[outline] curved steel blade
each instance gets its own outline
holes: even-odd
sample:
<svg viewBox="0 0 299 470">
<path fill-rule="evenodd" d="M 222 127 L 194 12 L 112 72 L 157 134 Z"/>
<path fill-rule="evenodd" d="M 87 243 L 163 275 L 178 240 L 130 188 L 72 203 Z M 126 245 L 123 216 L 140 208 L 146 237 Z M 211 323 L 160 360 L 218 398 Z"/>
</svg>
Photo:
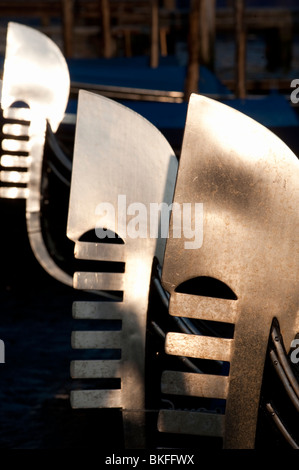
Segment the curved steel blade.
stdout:
<svg viewBox="0 0 299 470">
<path fill-rule="evenodd" d="M 8 109 L 15 101 L 25 102 L 33 112 L 37 119 L 47 119 L 54 133 L 63 119 L 69 95 L 70 81 L 68 66 L 58 46 L 47 36 L 33 28 L 9 21 L 7 34 L 3 78 L 2 101 L 2 109 Z"/>
<path fill-rule="evenodd" d="M 74 286 L 80 289 L 91 289 L 121 291 L 124 299 L 120 302 L 106 302 L 75 304 L 74 310 L 76 318 L 118 319 L 122 321 L 121 331 L 81 334 L 73 333 L 73 347 L 121 348 L 121 362 L 115 368 L 109 361 L 110 377 L 121 377 L 121 390 L 111 390 L 107 398 L 107 393 L 85 391 L 72 393 L 72 403 L 74 407 L 121 407 L 123 412 L 126 442 L 127 447 L 144 447 L 144 410 L 145 406 L 144 373 L 146 324 L 151 273 L 154 255 L 162 262 L 166 239 L 150 235 L 150 204 L 171 204 L 177 168 L 177 160 L 169 144 L 156 128 L 143 118 L 129 109 L 107 98 L 81 91 L 79 99 L 70 199 L 67 234 L 76 244 L 76 256 L 81 259 L 90 259 L 125 263 L 124 273 L 75 273 Z M 99 237 L 97 244 L 79 241 L 84 233 L 94 232 L 95 228 L 104 228 L 118 234 L 123 240 L 123 244 L 104 243 Z M 130 227 L 134 214 L 136 223 L 140 236 L 133 237 Z M 97 376 L 107 376 L 107 369 L 100 364 L 97 370 Z M 157 220 L 157 226 L 163 222 L 160 215 Z M 90 371 L 94 377 L 94 367 L 89 364 Z M 169 221 L 164 219 L 168 227 Z"/>
<path fill-rule="evenodd" d="M 26 198 L 26 216 L 28 236 L 34 255 L 45 270 L 56 279 L 68 285 L 72 285 L 72 278 L 58 267 L 49 254 L 44 242 L 41 229 L 41 188 L 42 164 L 47 120 L 51 126 L 52 130 L 56 131 L 64 115 L 69 95 L 70 81 L 68 69 L 65 59 L 56 44 L 45 35 L 29 27 L 17 23 L 9 22 L 7 32 L 7 42 L 5 55 L 1 104 L 3 111 L 4 118 L 9 119 L 9 123 L 4 123 L 3 132 L 7 137 L 2 141 L 1 170 L 0 177 L 2 184 L 0 190 L 1 197 L 8 198 Z"/>
<path fill-rule="evenodd" d="M 203 203 L 203 242 L 201 247 L 196 249 L 186 249 L 185 242 L 191 242 L 187 237 L 176 238 L 172 236 L 173 217 L 170 226 L 170 237 L 167 243 L 162 278 L 163 286 L 170 294 L 170 315 L 234 324 L 234 335 L 232 339 L 169 333 L 166 339 L 166 349 L 169 354 L 190 356 L 213 360 L 221 360 L 230 362 L 228 382 L 220 376 L 212 377 L 202 374 L 195 378 L 188 375 L 188 383 L 179 376 L 181 394 L 190 389 L 193 396 L 207 396 L 217 398 L 226 398 L 224 421 L 224 448 L 254 448 L 258 406 L 266 351 L 273 317 L 278 319 L 287 348 L 298 331 L 299 294 L 298 290 L 299 270 L 299 163 L 296 157 L 284 143 L 264 127 L 241 113 L 210 99 L 193 94 L 190 100 L 183 145 L 174 198 L 174 203 Z M 193 287 L 192 295 L 183 290 L 184 283 L 191 279 L 201 288 L 203 279 L 217 280 L 229 287 L 237 298 L 221 298 L 220 294 L 214 291 L 214 297 Z M 171 432 L 168 415 L 160 412 L 159 430 Z M 193 418 L 191 413 L 185 413 L 186 430 Z M 168 392 L 172 386 L 166 375 L 163 386 Z M 204 428 L 199 426 L 196 433 L 204 432 Z M 193 213 L 192 226 L 196 222 Z"/>
</svg>

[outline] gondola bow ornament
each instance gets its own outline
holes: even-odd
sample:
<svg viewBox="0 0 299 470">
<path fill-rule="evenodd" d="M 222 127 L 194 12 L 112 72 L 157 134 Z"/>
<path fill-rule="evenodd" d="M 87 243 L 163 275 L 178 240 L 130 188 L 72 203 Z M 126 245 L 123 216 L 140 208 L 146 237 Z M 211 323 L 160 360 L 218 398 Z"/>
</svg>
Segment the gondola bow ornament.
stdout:
<svg viewBox="0 0 299 470">
<path fill-rule="evenodd" d="M 165 371 L 162 376 L 162 392 L 169 395 L 195 396 L 225 400 L 225 414 L 220 413 L 180 410 L 160 410 L 158 427 L 161 432 L 222 437 L 224 448 L 254 448 L 261 386 L 268 342 L 273 319 L 277 319 L 287 352 L 299 328 L 298 320 L 299 296 L 298 286 L 299 274 L 299 163 L 296 157 L 282 141 L 261 125 L 238 111 L 205 97 L 193 94 L 190 100 L 174 198 L 175 203 L 203 203 L 203 244 L 198 250 L 184 249 L 185 238 L 172 238 L 172 229 L 167 241 L 162 276 L 163 287 L 170 293 L 169 315 L 210 322 L 210 326 L 217 323 L 234 325 L 233 337 L 218 337 L 167 332 L 165 347 L 167 354 L 229 363 L 229 374 L 200 374 L 178 371 Z"/>
<path fill-rule="evenodd" d="M 68 285 L 72 285 L 72 277 L 59 268 L 49 253 L 43 238 L 41 225 L 42 169 L 47 123 L 55 133 L 63 119 L 69 97 L 70 83 L 69 71 L 65 60 L 58 46 L 48 37 L 33 28 L 10 21 L 7 30 L 7 36 L 4 65 L 1 104 L 4 119 L 1 161 L 0 184 L 0 194 L 1 198 L 17 199 L 26 199 L 26 216 L 28 236 L 33 253 L 43 268 L 56 279 Z"/>
<path fill-rule="evenodd" d="M 146 329 L 149 291 L 154 256 L 162 263 L 166 238 L 150 237 L 149 218 L 138 219 L 139 230 L 144 236 L 130 237 L 129 225 L 141 206 L 144 214 L 150 215 L 150 204 L 164 203 L 171 205 L 177 169 L 177 159 L 165 138 L 153 125 L 136 113 L 112 100 L 81 90 L 79 97 L 67 231 L 68 237 L 75 242 L 75 255 L 77 259 L 112 263 L 109 272 L 102 272 L 100 263 L 97 272 L 75 272 L 74 277 L 74 287 L 78 289 L 121 293 L 120 301 L 74 302 L 74 317 L 79 319 L 86 318 L 95 320 L 95 330 L 99 320 L 121 321 L 121 329 L 116 331 L 75 331 L 72 336 L 72 347 L 82 349 L 111 349 L 121 351 L 121 358 L 81 361 L 74 361 L 71 366 L 73 378 L 121 378 L 121 389 L 74 390 L 70 399 L 74 408 L 121 408 L 124 422 L 125 446 L 131 447 L 145 447 L 145 382 L 144 377 Z M 118 239 L 98 237 L 98 230 L 110 230 Z M 102 204 L 111 209 L 106 215 L 99 210 Z M 120 198 L 125 198 L 124 212 L 119 204 Z M 125 268 L 120 271 L 115 268 L 122 262 Z M 84 234 L 93 234 L 89 241 L 84 238 Z M 119 226 L 114 220 L 123 221 Z"/>
</svg>

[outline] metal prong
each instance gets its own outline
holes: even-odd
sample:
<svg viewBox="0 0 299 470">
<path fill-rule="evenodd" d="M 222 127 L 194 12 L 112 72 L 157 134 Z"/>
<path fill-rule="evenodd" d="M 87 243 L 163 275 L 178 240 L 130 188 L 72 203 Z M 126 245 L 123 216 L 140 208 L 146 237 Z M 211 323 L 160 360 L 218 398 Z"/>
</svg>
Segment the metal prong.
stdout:
<svg viewBox="0 0 299 470">
<path fill-rule="evenodd" d="M 226 361 L 231 361 L 231 351 L 233 340 L 229 339 L 208 337 L 193 335 L 188 335 L 180 333 L 168 333 L 166 336 L 166 340 L 165 349 L 167 354 L 184 356 L 188 357 Z"/>
<path fill-rule="evenodd" d="M 80 391 L 71 391 L 71 405 L 73 409 L 80 408 L 121 408 L 121 390 L 84 390 Z"/>
<path fill-rule="evenodd" d="M 76 331 L 72 333 L 72 347 L 75 349 L 120 349 L 122 346 L 121 342 L 122 332 L 118 331 Z"/>
<path fill-rule="evenodd" d="M 118 360 L 83 360 L 81 361 L 72 361 L 71 366 L 71 377 L 80 379 L 89 378 L 121 378 L 121 362 Z"/>
<path fill-rule="evenodd" d="M 201 412 L 192 412 L 176 410 L 161 410 L 158 419 L 158 428 L 159 432 L 184 434 L 189 435 L 195 435 L 211 437 L 223 437 L 224 431 L 224 415 Z"/>
<path fill-rule="evenodd" d="M 162 393 L 167 394 L 181 395 L 213 398 L 226 399 L 228 390 L 228 377 L 205 374 L 196 374 L 187 372 L 169 371 L 164 371 L 162 375 Z"/>
</svg>

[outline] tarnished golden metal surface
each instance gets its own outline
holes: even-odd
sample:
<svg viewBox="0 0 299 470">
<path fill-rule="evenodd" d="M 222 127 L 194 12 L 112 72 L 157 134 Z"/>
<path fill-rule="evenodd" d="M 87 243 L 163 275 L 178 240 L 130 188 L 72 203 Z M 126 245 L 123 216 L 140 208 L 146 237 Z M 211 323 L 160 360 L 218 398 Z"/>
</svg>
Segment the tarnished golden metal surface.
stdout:
<svg viewBox="0 0 299 470">
<path fill-rule="evenodd" d="M 170 225 L 170 237 L 167 242 L 162 277 L 163 286 L 170 294 L 170 315 L 234 324 L 234 334 L 232 339 L 190 335 L 169 332 L 166 339 L 166 351 L 171 354 L 226 361 L 230 363 L 228 382 L 221 377 L 213 377 L 203 374 L 194 379 L 184 379 L 181 373 L 162 376 L 162 389 L 174 394 L 179 393 L 174 383 L 178 381 L 181 394 L 196 394 L 210 397 L 212 389 L 216 398 L 225 397 L 226 405 L 223 423 L 219 425 L 219 415 L 210 414 L 209 420 L 215 420 L 215 436 L 221 430 L 224 448 L 254 448 L 255 442 L 256 424 L 265 357 L 272 321 L 278 320 L 287 350 L 299 329 L 298 315 L 299 301 L 298 281 L 299 277 L 299 163 L 296 157 L 284 143 L 268 130 L 243 114 L 210 99 L 197 95 L 191 95 L 174 199 L 176 203 L 203 203 L 203 243 L 200 249 L 185 249 L 185 238 L 172 238 L 172 219 Z M 164 432 L 203 433 L 202 419 L 199 412 L 180 412 L 180 427 L 177 422 L 177 411 L 161 410 L 159 417 L 159 429 Z M 221 281 L 231 295 L 225 295 L 216 288 L 213 293 L 205 290 L 208 280 L 213 286 L 215 279 Z M 192 279 L 192 288 L 187 289 L 185 282 Z"/>
<path fill-rule="evenodd" d="M 73 408 L 121 407 L 124 420 L 126 447 L 145 447 L 145 398 L 144 381 L 146 325 L 150 282 L 153 260 L 155 255 L 162 263 L 166 238 L 150 237 L 148 219 L 138 220 L 139 230 L 143 231 L 144 237 L 132 237 L 129 233 L 129 225 L 140 203 L 148 215 L 151 203 L 171 203 L 177 170 L 177 161 L 172 149 L 159 131 L 142 117 L 122 105 L 101 96 L 81 91 L 79 97 L 67 233 L 68 237 L 75 242 L 75 256 L 79 259 L 125 263 L 124 272 L 115 272 L 115 266 L 108 272 L 102 272 L 99 262 L 99 272 L 79 272 L 74 274 L 74 287 L 78 289 L 91 290 L 118 291 L 122 293 L 122 301 L 107 301 L 74 303 L 74 318 L 121 320 L 121 331 L 74 332 L 72 337 L 73 347 L 121 349 L 121 359 L 111 360 L 103 367 L 103 362 L 73 362 L 72 367 L 73 377 L 108 377 L 121 377 L 121 390 L 91 390 L 74 391 L 71 398 Z M 107 243 L 94 235 L 97 228 L 108 229 L 121 237 L 123 244 Z M 92 231 L 96 242 L 82 241 L 82 236 Z M 115 212 L 99 210 L 99 204 L 104 204 Z M 119 196 L 125 197 L 125 208 L 119 205 Z"/>
<path fill-rule="evenodd" d="M 69 96 L 70 82 L 67 64 L 61 52 L 57 46 L 51 39 L 34 29 L 17 23 L 9 22 L 7 32 L 7 40 L 5 54 L 1 103 L 4 118 L 10 120 L 3 125 L 3 132 L 6 137 L 2 142 L 0 182 L 0 197 L 12 199 L 21 198 L 26 198 L 26 215 L 28 236 L 34 255 L 45 270 L 56 279 L 68 285 L 72 285 L 72 278 L 58 267 L 48 252 L 42 236 L 40 217 L 41 217 L 41 185 L 43 157 L 47 120 L 55 133 L 63 118 Z"/>
</svg>

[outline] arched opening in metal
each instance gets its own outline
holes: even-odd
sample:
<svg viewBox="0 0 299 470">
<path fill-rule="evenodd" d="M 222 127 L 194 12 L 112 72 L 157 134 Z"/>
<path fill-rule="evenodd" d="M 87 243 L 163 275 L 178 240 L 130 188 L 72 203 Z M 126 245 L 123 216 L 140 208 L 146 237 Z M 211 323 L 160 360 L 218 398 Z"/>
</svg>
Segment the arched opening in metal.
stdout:
<svg viewBox="0 0 299 470">
<path fill-rule="evenodd" d="M 223 282 L 215 278 L 207 276 L 201 276 L 192 278 L 182 283 L 176 287 L 175 292 L 179 293 L 216 298 L 232 300 L 237 300 L 237 296 L 229 286 Z"/>
</svg>

